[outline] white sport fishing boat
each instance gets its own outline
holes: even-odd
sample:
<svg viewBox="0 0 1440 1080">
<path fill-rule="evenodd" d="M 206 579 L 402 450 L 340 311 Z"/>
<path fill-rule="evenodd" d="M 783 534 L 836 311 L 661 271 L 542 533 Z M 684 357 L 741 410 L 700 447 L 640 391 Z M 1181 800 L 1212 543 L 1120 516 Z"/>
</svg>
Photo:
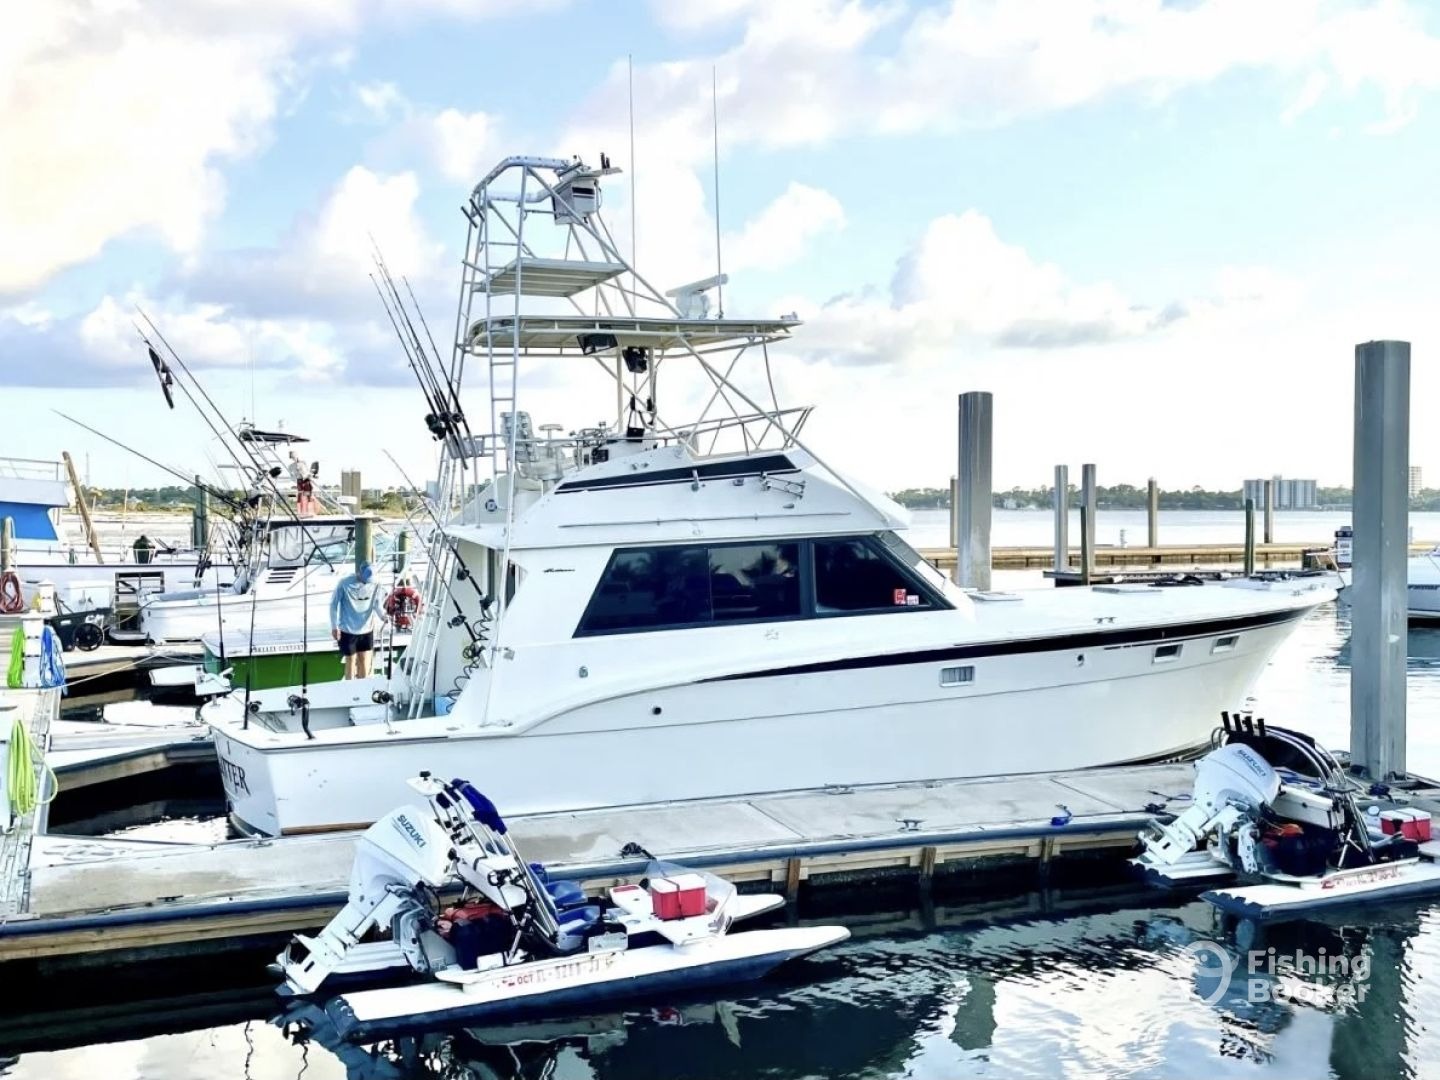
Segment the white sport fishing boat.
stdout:
<svg viewBox="0 0 1440 1080">
<path fill-rule="evenodd" d="M 254 631 L 322 632 L 329 624 L 329 605 L 338 582 L 355 569 L 356 523 L 352 514 L 329 514 L 306 517 L 272 517 L 255 525 L 246 562 L 231 585 L 157 593 L 145 599 L 140 608 L 141 625 L 147 639 L 154 644 L 199 640 L 208 634 L 247 635 Z M 373 564 L 380 589 L 389 590 L 400 579 L 423 573 L 423 552 L 418 562 L 399 558 L 391 535 L 377 531 Z"/>
<path fill-rule="evenodd" d="M 788 927 L 730 934 L 732 924 L 784 905 L 780 895 L 742 895 L 718 877 L 653 862 L 644 885 L 618 885 L 594 901 L 574 882 L 548 880 L 542 867 L 523 860 L 494 804 L 465 780 L 443 781 L 424 773 L 408 782 L 427 802 L 429 811 L 410 806 L 394 810 L 359 837 L 346 906 L 314 937 L 298 935 L 277 959 L 285 996 L 329 995 L 337 986 L 402 980 L 402 985 L 342 992 L 323 1006 L 342 1038 L 368 1040 L 411 1027 L 497 1021 L 581 1010 L 596 1004 L 760 978 L 780 965 L 847 939 L 850 932 L 839 926 Z M 461 893 L 450 907 L 436 913 L 436 896 Z"/>
<path fill-rule="evenodd" d="M 1417 623 L 1440 622 L 1440 545 L 1429 551 L 1408 556 L 1406 566 L 1407 610 L 1409 620 Z M 1347 602 L 1353 578 L 1353 569 L 1346 566 L 1340 570 L 1341 589 L 1340 597 Z"/>
<path fill-rule="evenodd" d="M 507 158 L 474 189 L 457 325 L 463 328 L 453 372 L 478 359 L 488 365 L 491 430 L 476 437 L 447 432 L 439 483 L 445 508 L 461 477 L 488 466 L 492 477 L 434 537 L 421 618 L 397 677 L 231 695 L 208 705 L 232 817 L 241 828 L 270 835 L 363 826 L 384 814 L 398 793 L 395 778 L 442 756 L 458 771 L 481 770 L 502 803 L 523 814 L 775 791 L 1070 769 L 1169 758 L 1204 747 L 1219 709 L 1244 698 L 1273 651 L 1307 613 L 1335 595 L 1324 577 L 1276 576 L 1192 586 L 1107 586 L 1009 593 L 960 590 L 905 542 L 906 511 L 824 464 L 800 438 L 809 409 L 761 405 L 742 385 L 736 368 L 789 338 L 795 320 L 710 318 L 706 300 L 718 278 L 661 294 L 621 257 L 599 217 L 600 181 L 617 170 L 544 158 Z M 520 366 L 545 363 L 608 374 L 616 390 L 617 424 L 573 430 L 534 425 L 517 404 Z M 660 372 L 675 401 L 704 403 L 686 423 L 662 412 L 656 396 Z M 568 298 L 569 313 L 530 310 Z"/>
<path fill-rule="evenodd" d="M 1133 862 L 1149 880 L 1166 887 L 1222 884 L 1202 897 L 1230 914 L 1255 920 L 1296 918 L 1342 905 L 1440 894 L 1440 844 L 1432 840 L 1430 811 L 1370 794 L 1347 773 L 1330 753 L 1301 733 L 1226 714 L 1221 745 L 1198 762 L 1191 806 L 1170 822 L 1157 821 L 1141 836 L 1142 852 Z"/>
<path fill-rule="evenodd" d="M 305 465 L 292 448 L 309 440 L 287 432 L 266 432 L 244 423 L 233 434 L 246 462 L 244 511 L 235 524 L 237 568 L 228 583 L 154 593 L 146 597 L 140 608 L 141 631 L 154 644 L 201 640 L 206 634 L 248 635 L 276 631 L 312 634 L 328 630 L 328 610 L 336 584 L 355 567 L 356 516 L 315 484 L 319 464 Z M 426 555 L 417 543 L 414 551 L 400 551 L 399 538 L 406 528 L 377 523 L 374 538 L 376 578 L 383 590 L 423 574 Z M 291 450 L 288 463 L 279 457 L 280 448 Z"/>
<path fill-rule="evenodd" d="M 67 462 L 0 457 L 0 517 L 12 519 L 14 571 L 29 597 L 41 582 L 52 584 L 60 601 L 75 610 L 111 607 L 118 601 L 146 592 L 194 586 L 198 581 L 213 580 L 216 573 L 205 551 L 196 549 L 190 542 L 170 543 L 188 523 L 180 517 L 179 526 L 92 515 L 87 508 L 78 520 L 69 511 L 84 495 L 76 488 Z M 144 536 L 139 550 L 134 546 Z M 223 568 L 228 581 L 229 566 Z"/>
</svg>

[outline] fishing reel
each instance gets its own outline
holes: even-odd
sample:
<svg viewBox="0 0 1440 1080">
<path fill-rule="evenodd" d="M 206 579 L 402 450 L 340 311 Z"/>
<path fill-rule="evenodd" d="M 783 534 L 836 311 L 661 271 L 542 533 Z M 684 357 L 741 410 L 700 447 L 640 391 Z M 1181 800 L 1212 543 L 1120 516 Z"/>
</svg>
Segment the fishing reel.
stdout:
<svg viewBox="0 0 1440 1080">
<path fill-rule="evenodd" d="M 436 412 L 427 414 L 424 419 L 425 424 L 435 440 L 442 440 L 454 434 L 464 422 L 463 414 L 457 410 L 453 412 Z"/>
</svg>

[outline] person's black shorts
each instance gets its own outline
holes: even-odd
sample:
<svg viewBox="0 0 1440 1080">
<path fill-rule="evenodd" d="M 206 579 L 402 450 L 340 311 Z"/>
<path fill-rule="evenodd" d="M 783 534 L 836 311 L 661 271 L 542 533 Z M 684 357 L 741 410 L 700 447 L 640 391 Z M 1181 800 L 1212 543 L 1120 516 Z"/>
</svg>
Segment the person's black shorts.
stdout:
<svg viewBox="0 0 1440 1080">
<path fill-rule="evenodd" d="M 373 651 L 373 633 L 353 634 L 341 630 L 338 643 L 339 653 L 343 658 L 359 653 Z"/>
</svg>

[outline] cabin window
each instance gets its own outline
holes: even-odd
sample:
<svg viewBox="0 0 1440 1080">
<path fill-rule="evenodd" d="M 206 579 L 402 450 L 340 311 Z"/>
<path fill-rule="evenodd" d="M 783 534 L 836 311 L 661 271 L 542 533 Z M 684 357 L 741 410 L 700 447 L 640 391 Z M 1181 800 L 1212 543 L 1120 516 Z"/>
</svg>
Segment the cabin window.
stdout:
<svg viewBox="0 0 1440 1080">
<path fill-rule="evenodd" d="M 799 580 L 799 545 L 794 543 L 709 547 L 708 577 L 712 612 L 715 621 L 773 620 L 798 616 L 801 611 Z"/>
<path fill-rule="evenodd" d="M 815 609 L 817 614 L 880 611 L 892 611 L 898 608 L 929 608 L 934 606 L 931 592 L 862 538 L 813 541 Z"/>
<path fill-rule="evenodd" d="M 1153 663 L 1161 663 L 1176 660 L 1181 654 L 1183 645 L 1177 643 L 1155 646 L 1153 658 Z"/>
<path fill-rule="evenodd" d="M 798 617 L 801 613 L 799 579 L 800 545 L 795 543 L 657 547 L 614 552 L 576 633 L 583 635 L 701 626 L 727 622 L 768 621 Z"/>
<path fill-rule="evenodd" d="M 1212 648 L 1212 653 L 1216 653 L 1232 651 L 1236 646 L 1239 639 L 1239 635 L 1228 635 L 1218 638 L 1215 642 Z"/>
</svg>

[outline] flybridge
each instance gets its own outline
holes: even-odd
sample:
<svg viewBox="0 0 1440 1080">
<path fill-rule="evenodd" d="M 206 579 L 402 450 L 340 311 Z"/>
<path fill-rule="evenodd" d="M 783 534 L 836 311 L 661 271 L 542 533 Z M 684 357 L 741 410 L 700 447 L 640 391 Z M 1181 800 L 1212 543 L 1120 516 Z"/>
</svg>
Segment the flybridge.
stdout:
<svg viewBox="0 0 1440 1080">
<path fill-rule="evenodd" d="M 582 452 L 570 458 L 571 469 L 610 459 L 612 444 L 682 444 L 696 456 L 784 448 L 795 443 L 808 409 L 782 410 L 772 391 L 763 403 L 735 382 L 740 359 L 753 350 L 765 364 L 768 388 L 768 344 L 787 339 L 797 319 L 710 319 L 708 295 L 728 281 L 723 274 L 663 291 L 645 278 L 622 253 L 601 214 L 603 179 L 620 173 L 603 154 L 599 169 L 577 160 L 517 156 L 505 159 L 476 186 L 464 211 L 469 222 L 456 323 L 455 382 L 460 383 L 470 360 L 485 361 L 491 409 L 489 431 L 459 445 L 463 455 L 491 460 L 497 481 L 518 466 L 557 449 L 598 448 L 602 454 Z M 519 406 L 522 363 L 557 358 L 592 360 L 614 386 L 613 415 L 560 439 L 558 425 L 542 427 L 538 439 Z M 698 416 L 679 419 L 661 399 L 659 374 L 664 369 L 667 399 L 703 402 Z"/>
</svg>

